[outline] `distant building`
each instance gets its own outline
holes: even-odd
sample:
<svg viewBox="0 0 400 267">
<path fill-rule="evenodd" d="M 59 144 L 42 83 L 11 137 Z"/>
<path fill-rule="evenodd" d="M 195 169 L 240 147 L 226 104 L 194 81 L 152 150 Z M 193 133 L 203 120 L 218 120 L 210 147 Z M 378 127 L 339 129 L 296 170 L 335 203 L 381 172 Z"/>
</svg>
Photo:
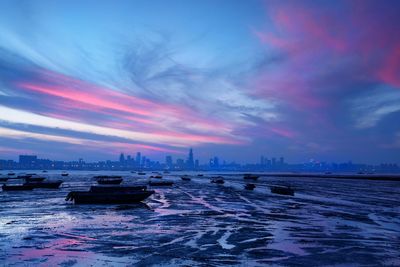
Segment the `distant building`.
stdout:
<svg viewBox="0 0 400 267">
<path fill-rule="evenodd" d="M 172 156 L 168 155 L 170 156 L 166 156 L 166 160 L 165 163 L 167 167 L 167 168 L 172 169 L 173 167 L 173 163 Z"/>
<path fill-rule="evenodd" d="M 194 169 L 194 161 L 193 152 L 192 148 L 190 148 L 188 157 L 186 167 L 187 169 L 192 170 Z"/>
<path fill-rule="evenodd" d="M 124 153 L 121 153 L 119 158 L 119 162 L 122 164 L 126 163 L 125 162 L 125 158 Z"/>
<path fill-rule="evenodd" d="M 25 168 L 31 168 L 35 167 L 35 166 L 37 162 L 37 156 L 35 155 L 20 155 L 19 158 L 19 164 Z"/>
<path fill-rule="evenodd" d="M 140 167 L 141 163 L 141 153 L 139 152 L 137 152 L 136 157 L 136 161 L 135 159 L 137 167 Z"/>
</svg>

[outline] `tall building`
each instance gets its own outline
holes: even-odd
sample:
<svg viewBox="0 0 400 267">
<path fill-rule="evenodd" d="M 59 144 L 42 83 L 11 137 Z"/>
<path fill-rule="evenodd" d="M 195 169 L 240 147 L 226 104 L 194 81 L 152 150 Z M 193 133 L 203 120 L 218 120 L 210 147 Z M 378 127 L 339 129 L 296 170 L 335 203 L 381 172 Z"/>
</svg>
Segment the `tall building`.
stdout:
<svg viewBox="0 0 400 267">
<path fill-rule="evenodd" d="M 172 156 L 168 155 L 170 156 L 166 156 L 166 160 L 165 163 L 168 168 L 171 169 L 173 168 L 173 165 Z"/>
<path fill-rule="evenodd" d="M 193 152 L 192 148 L 190 148 L 186 166 L 188 170 L 189 168 L 190 170 L 194 169 L 194 161 Z"/>
<path fill-rule="evenodd" d="M 124 153 L 121 153 L 119 158 L 119 162 L 122 164 L 126 163 L 125 162 L 125 158 Z"/>
<path fill-rule="evenodd" d="M 37 156 L 33 155 L 20 155 L 19 158 L 19 164 L 25 167 L 34 167 L 37 161 Z"/>
<path fill-rule="evenodd" d="M 141 153 L 139 152 L 138 151 L 136 155 L 136 159 L 135 162 L 136 160 L 136 165 L 139 167 L 141 164 Z"/>
</svg>

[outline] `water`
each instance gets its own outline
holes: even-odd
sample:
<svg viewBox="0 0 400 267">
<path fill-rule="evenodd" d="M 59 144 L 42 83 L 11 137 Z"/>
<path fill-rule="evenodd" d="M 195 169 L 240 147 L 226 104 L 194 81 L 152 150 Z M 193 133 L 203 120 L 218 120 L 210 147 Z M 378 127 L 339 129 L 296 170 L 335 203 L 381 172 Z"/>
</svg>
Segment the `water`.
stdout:
<svg viewBox="0 0 400 267">
<path fill-rule="evenodd" d="M 242 175 L 233 173 L 224 175 L 226 183 L 222 185 L 211 184 L 208 177 L 193 176 L 192 181 L 181 181 L 177 172 L 166 175 L 162 178 L 175 181 L 175 186 L 168 188 L 156 188 L 156 193 L 142 204 L 132 205 L 74 205 L 63 200 L 70 190 L 85 190 L 94 183 L 92 177 L 100 172 L 70 172 L 70 177 L 62 177 L 65 182 L 60 190 L 35 189 L 31 192 L 0 192 L 0 265 L 19 266 L 126 266 L 134 265 L 187 266 L 261 266 L 265 265 L 284 266 L 400 266 L 400 187 L 398 182 L 382 181 L 364 181 L 306 178 L 280 178 L 262 177 L 256 182 L 257 188 L 253 191 L 244 190 Z M 285 182 L 297 189 L 294 197 L 275 195 L 269 192 L 268 185 Z M 123 183 L 144 182 L 151 173 L 144 177 L 126 172 L 108 172 L 115 175 L 120 174 L 126 176 Z M 47 176 L 52 179 L 60 179 L 59 172 L 48 172 Z"/>
</svg>

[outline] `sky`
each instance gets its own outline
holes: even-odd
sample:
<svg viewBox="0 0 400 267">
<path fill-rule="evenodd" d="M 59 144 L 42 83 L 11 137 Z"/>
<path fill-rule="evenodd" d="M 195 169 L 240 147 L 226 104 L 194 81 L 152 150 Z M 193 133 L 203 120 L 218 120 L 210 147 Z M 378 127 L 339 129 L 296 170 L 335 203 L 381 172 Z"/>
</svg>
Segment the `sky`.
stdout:
<svg viewBox="0 0 400 267">
<path fill-rule="evenodd" d="M 290 162 L 303 162 L 313 159 L 321 161 L 348 161 L 369 163 L 400 162 L 400 1 L 382 1 L 288 1 L 227 0 L 99 1 L 37 1 L 1 0 L 0 5 L 0 159 L 16 159 L 18 154 L 35 154 L 42 158 L 73 160 L 80 158 L 90 161 L 118 158 L 119 153 L 134 154 L 139 151 L 151 158 L 161 160 L 167 155 L 184 158 L 192 146 L 196 157 L 204 162 L 215 154 L 228 161 L 255 162 L 263 155 L 267 157 L 283 157 Z"/>
</svg>

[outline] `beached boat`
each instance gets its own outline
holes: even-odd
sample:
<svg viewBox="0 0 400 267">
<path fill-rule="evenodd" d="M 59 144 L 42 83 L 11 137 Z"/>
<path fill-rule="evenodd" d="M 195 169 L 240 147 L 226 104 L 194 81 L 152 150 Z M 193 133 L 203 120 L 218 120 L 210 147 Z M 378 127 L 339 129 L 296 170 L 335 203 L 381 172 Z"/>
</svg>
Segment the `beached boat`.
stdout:
<svg viewBox="0 0 400 267">
<path fill-rule="evenodd" d="M 128 192 L 139 191 L 143 191 L 147 190 L 147 186 L 145 185 L 138 185 L 136 186 L 91 186 L 89 191 L 91 192 L 95 192 L 99 193 L 100 192 L 104 193 L 115 192 Z"/>
<path fill-rule="evenodd" d="M 101 178 L 97 179 L 97 182 L 100 184 L 111 184 L 116 185 L 114 184 L 119 184 L 124 180 L 121 178 L 112 178 L 109 177 L 105 178 Z"/>
<path fill-rule="evenodd" d="M 244 188 L 247 190 L 252 190 L 257 186 L 254 184 L 249 184 L 251 183 L 247 184 L 246 184 Z"/>
<path fill-rule="evenodd" d="M 259 175 L 249 174 L 244 174 L 243 179 L 248 180 L 257 180 L 259 177 Z"/>
<path fill-rule="evenodd" d="M 27 176 L 28 177 L 24 178 L 26 182 L 41 182 L 45 180 L 47 178 L 43 177 Z"/>
<path fill-rule="evenodd" d="M 294 196 L 294 189 L 293 189 L 289 186 L 285 186 L 275 185 L 270 187 L 271 193 L 285 195 L 289 195 Z"/>
<path fill-rule="evenodd" d="M 70 192 L 66 197 L 66 201 L 74 201 L 75 204 L 122 204 L 137 203 L 143 201 L 155 192 L 150 190 L 149 191 L 145 191 L 141 191 L 113 192 L 115 193 L 109 192 L 94 192 L 74 191 Z"/>
<path fill-rule="evenodd" d="M 182 178 L 181 179 L 184 181 L 190 181 L 191 179 L 189 175 L 184 175 L 180 177 Z"/>
<path fill-rule="evenodd" d="M 5 191 L 19 191 L 32 190 L 33 188 L 33 186 L 27 185 L 7 185 L 3 184 L 2 186 L 2 190 Z"/>
<path fill-rule="evenodd" d="M 224 184 L 224 180 L 222 176 L 218 176 L 216 177 L 212 177 L 211 182 L 212 183 L 220 184 Z"/>
<path fill-rule="evenodd" d="M 16 177 L 19 179 L 25 179 L 29 178 L 33 176 L 32 174 L 21 174 Z"/>
<path fill-rule="evenodd" d="M 36 182 L 27 182 L 23 184 L 27 186 L 32 186 L 34 188 L 41 188 L 56 189 L 60 187 L 60 185 L 64 182 L 61 180 L 56 180 L 58 181 L 54 181 Z"/>
<path fill-rule="evenodd" d="M 109 178 L 117 178 L 115 179 L 119 178 L 122 178 L 122 176 L 116 175 L 98 175 L 93 177 L 94 179 Z"/>
<path fill-rule="evenodd" d="M 151 186 L 172 186 L 173 184 L 173 182 L 171 181 L 150 181 L 149 184 Z"/>
</svg>

